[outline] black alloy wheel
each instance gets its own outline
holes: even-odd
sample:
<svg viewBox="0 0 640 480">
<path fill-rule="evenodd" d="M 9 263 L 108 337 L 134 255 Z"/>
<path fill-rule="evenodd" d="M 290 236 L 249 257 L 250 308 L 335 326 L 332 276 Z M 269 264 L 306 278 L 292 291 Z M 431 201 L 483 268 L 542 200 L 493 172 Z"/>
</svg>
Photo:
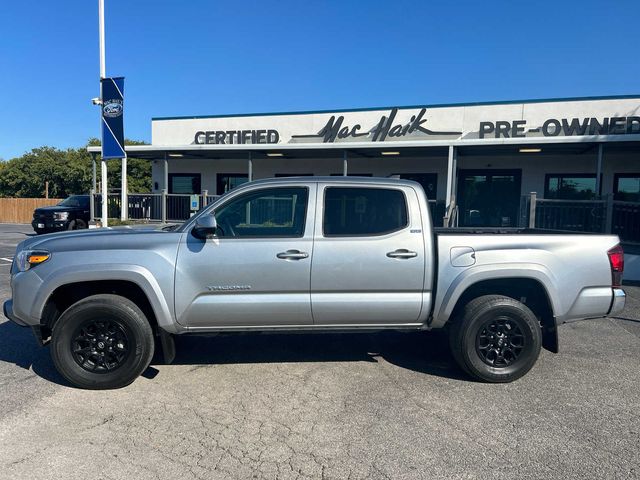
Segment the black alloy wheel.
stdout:
<svg viewBox="0 0 640 480">
<path fill-rule="evenodd" d="M 525 345 L 525 337 L 521 329 L 514 319 L 507 316 L 501 316 L 496 318 L 488 320 L 478 331 L 476 338 L 476 350 L 481 359 L 488 365 L 492 367 L 499 368 L 507 367 L 515 362 L 523 350 Z"/>
<path fill-rule="evenodd" d="M 108 319 L 91 319 L 80 325 L 72 337 L 71 348 L 75 361 L 85 370 L 95 373 L 106 373 L 118 369 L 130 356 L 131 334 L 127 332 L 126 327 L 116 320 Z"/>
<path fill-rule="evenodd" d="M 154 351 L 154 334 L 151 324 L 138 306 L 130 300 L 121 296 L 110 294 L 98 294 L 83 299 L 72 305 L 62 314 L 53 326 L 51 341 L 51 353 L 54 364 L 62 376 L 74 386 L 91 389 L 104 389 L 121 388 L 133 382 L 150 364 Z"/>
<path fill-rule="evenodd" d="M 471 300 L 454 320 L 450 332 L 450 343 L 453 356 L 461 368 L 475 378 L 483 381 L 495 383 L 511 382 L 523 376 L 535 365 L 541 349 L 542 341 L 542 329 L 536 316 L 526 305 L 513 298 L 500 295 L 485 295 Z"/>
</svg>

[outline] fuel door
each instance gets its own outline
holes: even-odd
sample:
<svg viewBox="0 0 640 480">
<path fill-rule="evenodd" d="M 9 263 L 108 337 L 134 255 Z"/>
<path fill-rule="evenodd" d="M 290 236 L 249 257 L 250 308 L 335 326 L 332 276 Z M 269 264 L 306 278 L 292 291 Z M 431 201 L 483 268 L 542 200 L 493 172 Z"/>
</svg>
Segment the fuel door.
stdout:
<svg viewBox="0 0 640 480">
<path fill-rule="evenodd" d="M 464 246 L 457 246 L 451 248 L 450 253 L 450 259 L 452 266 L 457 267 L 468 267 L 474 265 L 476 262 L 476 256 L 475 251 L 472 247 Z"/>
</svg>

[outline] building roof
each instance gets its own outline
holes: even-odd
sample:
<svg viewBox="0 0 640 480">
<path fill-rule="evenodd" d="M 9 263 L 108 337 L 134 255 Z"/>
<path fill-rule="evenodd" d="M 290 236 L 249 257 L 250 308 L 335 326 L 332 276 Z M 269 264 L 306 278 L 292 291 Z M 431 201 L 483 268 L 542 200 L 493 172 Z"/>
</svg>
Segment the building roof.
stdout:
<svg viewBox="0 0 640 480">
<path fill-rule="evenodd" d="M 327 110 L 289 111 L 252 113 L 230 114 L 174 116 L 158 117 L 152 117 L 152 121 L 195 119 L 218 118 L 233 118 L 263 116 L 298 115 L 360 112 L 384 110 L 390 110 L 391 108 L 406 109 L 413 109 L 426 108 L 430 109 L 439 108 L 463 107 L 501 105 L 520 104 L 547 103 L 568 102 L 580 102 L 610 100 L 636 99 L 640 100 L 640 94 L 633 95 L 588 96 L 582 97 L 574 97 L 514 100 L 460 103 L 432 104 L 425 104 L 401 106 L 383 106 L 360 108 L 354 108 Z"/>
</svg>

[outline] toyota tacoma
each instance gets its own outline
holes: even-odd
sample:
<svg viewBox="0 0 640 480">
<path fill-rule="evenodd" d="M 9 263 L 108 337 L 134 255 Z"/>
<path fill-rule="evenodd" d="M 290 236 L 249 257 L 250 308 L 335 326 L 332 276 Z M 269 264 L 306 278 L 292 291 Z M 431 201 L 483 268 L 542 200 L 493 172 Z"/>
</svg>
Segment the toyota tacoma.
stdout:
<svg viewBox="0 0 640 480">
<path fill-rule="evenodd" d="M 228 332 L 285 331 L 327 332 L 396 329 L 417 331 L 447 329 L 454 359 L 471 376 L 486 382 L 511 382 L 532 369 L 542 347 L 558 352 L 557 328 L 566 322 L 612 315 L 623 309 L 626 295 L 620 287 L 623 270 L 623 253 L 616 235 L 556 234 L 524 229 L 434 229 L 427 199 L 420 184 L 405 180 L 344 177 L 304 177 L 258 180 L 232 190 L 177 228 L 139 229 L 103 229 L 58 233 L 27 239 L 18 245 L 11 271 L 12 298 L 4 304 L 4 314 L 18 324 L 31 327 L 41 345 L 49 343 L 54 364 L 65 379 L 75 386 L 93 389 L 120 388 L 134 381 L 150 364 L 155 348 L 160 348 L 165 362 L 173 361 L 176 335 Z"/>
</svg>

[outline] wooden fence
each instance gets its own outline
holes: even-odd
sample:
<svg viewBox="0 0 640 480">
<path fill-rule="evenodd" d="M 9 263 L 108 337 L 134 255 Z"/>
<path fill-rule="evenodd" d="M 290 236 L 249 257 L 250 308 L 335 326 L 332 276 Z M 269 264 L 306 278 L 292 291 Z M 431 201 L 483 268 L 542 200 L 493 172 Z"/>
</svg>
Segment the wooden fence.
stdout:
<svg viewBox="0 0 640 480">
<path fill-rule="evenodd" d="M 61 199 L 27 198 L 0 198 L 0 223 L 31 223 L 34 210 L 39 207 L 55 205 L 61 201 Z"/>
</svg>

